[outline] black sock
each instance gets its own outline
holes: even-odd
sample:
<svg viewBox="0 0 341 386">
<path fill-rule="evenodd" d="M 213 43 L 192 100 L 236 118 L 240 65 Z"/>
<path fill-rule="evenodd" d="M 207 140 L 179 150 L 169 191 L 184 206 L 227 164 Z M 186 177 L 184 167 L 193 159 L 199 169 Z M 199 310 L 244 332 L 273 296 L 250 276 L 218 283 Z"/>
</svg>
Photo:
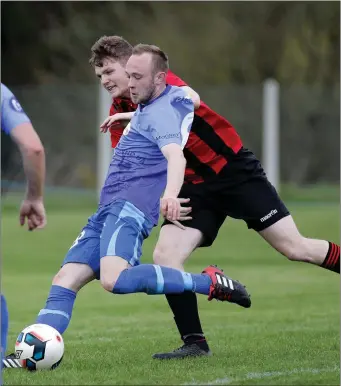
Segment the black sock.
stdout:
<svg viewBox="0 0 341 386">
<path fill-rule="evenodd" d="M 327 254 L 325 259 L 321 266 L 324 268 L 340 274 L 340 246 L 331 242 L 329 242 L 329 246 Z"/>
<path fill-rule="evenodd" d="M 181 294 L 170 294 L 166 295 L 167 300 L 171 309 L 172 309 L 174 315 L 174 319 L 182 339 L 184 343 L 189 344 L 194 342 L 198 343 L 201 348 L 207 350 L 209 349 L 202 329 L 198 311 L 197 298 L 195 293 L 191 292 L 185 292 Z"/>
</svg>

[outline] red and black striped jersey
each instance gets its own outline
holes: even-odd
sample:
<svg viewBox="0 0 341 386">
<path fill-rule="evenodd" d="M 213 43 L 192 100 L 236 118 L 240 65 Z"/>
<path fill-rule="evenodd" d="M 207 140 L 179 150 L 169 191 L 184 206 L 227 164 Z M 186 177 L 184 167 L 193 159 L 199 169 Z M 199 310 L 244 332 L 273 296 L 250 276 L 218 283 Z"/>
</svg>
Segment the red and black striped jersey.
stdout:
<svg viewBox="0 0 341 386">
<path fill-rule="evenodd" d="M 131 112 L 135 111 L 137 107 L 130 99 L 124 98 L 114 98 L 111 105 L 109 113 L 110 116 L 115 114 L 118 113 L 127 112 Z M 120 122 L 121 121 L 116 121 L 110 128 L 111 144 L 114 149 L 117 145 L 122 135 L 124 128 Z"/>
<path fill-rule="evenodd" d="M 218 174 L 228 164 L 231 154 L 236 154 L 242 147 L 242 141 L 233 126 L 224 118 L 201 101 L 199 108 L 195 110 L 195 115 L 190 134 L 184 150 L 184 154 L 187 161 L 185 176 L 185 182 L 190 183 L 200 183 Z M 117 113 L 135 111 L 137 106 L 133 104 L 131 100 L 122 98 L 115 98 L 110 109 L 110 115 Z M 110 129 L 112 147 L 116 147 L 124 129 L 121 123 L 117 122 Z M 175 86 L 188 86 L 185 82 L 169 70 L 167 77 L 167 84 Z"/>
</svg>

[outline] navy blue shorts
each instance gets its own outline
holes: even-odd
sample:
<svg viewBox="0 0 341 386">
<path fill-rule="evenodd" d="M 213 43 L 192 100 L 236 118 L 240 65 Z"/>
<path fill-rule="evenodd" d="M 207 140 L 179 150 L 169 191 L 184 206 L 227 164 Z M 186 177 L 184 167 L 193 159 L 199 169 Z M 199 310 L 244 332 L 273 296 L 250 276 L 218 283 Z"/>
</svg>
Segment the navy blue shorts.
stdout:
<svg viewBox="0 0 341 386">
<path fill-rule="evenodd" d="M 126 260 L 131 266 L 135 266 L 139 264 L 142 253 L 142 245 L 144 240 L 149 236 L 154 225 L 153 222 L 145 217 L 144 213 L 137 208 L 130 202 L 123 200 L 118 200 L 114 202 L 98 209 L 98 211 L 89 218 L 87 223 L 78 236 L 69 250 L 63 262 L 62 266 L 68 263 L 80 263 L 88 265 L 94 272 L 98 280 L 100 276 L 100 258 L 106 256 L 118 256 Z"/>
</svg>

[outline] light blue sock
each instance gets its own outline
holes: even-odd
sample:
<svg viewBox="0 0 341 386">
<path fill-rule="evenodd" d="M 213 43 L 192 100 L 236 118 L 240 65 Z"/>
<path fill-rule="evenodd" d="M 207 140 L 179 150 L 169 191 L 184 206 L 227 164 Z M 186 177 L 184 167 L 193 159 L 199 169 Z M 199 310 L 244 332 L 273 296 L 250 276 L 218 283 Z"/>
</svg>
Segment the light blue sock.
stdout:
<svg viewBox="0 0 341 386">
<path fill-rule="evenodd" d="M 196 292 L 202 294 L 208 295 L 212 283 L 210 278 L 208 275 L 200 274 L 192 274 L 180 271 L 176 269 L 150 264 L 145 264 L 127 269 L 122 271 L 116 282 L 112 292 L 116 294 L 124 294 L 142 292 L 149 294 L 176 294 L 188 291 Z"/>
<path fill-rule="evenodd" d="M 71 319 L 74 302 L 76 298 L 76 293 L 72 290 L 56 285 L 52 285 L 45 307 L 45 308 L 40 311 L 36 319 L 36 323 L 46 324 L 54 328 L 61 334 L 66 330 L 69 324 Z"/>
</svg>

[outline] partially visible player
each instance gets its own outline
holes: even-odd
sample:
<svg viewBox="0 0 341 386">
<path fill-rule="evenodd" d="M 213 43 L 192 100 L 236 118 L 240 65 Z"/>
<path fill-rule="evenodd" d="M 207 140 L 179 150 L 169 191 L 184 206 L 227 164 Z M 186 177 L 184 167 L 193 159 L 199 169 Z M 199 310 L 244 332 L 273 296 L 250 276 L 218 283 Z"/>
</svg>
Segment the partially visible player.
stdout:
<svg viewBox="0 0 341 386">
<path fill-rule="evenodd" d="M 182 270 L 185 262 L 197 247 L 211 246 L 227 216 L 244 220 L 249 229 L 253 229 L 277 251 L 292 261 L 309 263 L 340 274 L 340 246 L 332 242 L 304 237 L 299 231 L 290 213 L 267 178 L 260 162 L 250 150 L 244 148 L 241 140 L 233 126 L 223 117 L 202 102 L 196 111 L 189 138 L 184 149 L 184 154 L 187 161 L 185 180 L 179 196 L 190 199 L 191 219 L 183 223 L 187 229 L 183 231 L 166 219 L 161 229 L 159 238 L 154 253 L 154 263 Z M 121 73 L 113 70 L 126 62 L 133 47 L 120 36 L 103 36 L 92 47 L 92 62 L 104 88 L 108 90 L 113 98 L 110 114 L 100 129 L 105 132 L 110 127 L 112 146 L 116 146 L 124 128 L 136 107 L 126 94 L 127 80 Z M 153 355 L 158 359 L 170 359 L 191 356 L 209 355 L 210 351 L 203 332 L 199 318 L 197 301 L 195 293 L 186 292 L 182 294 L 167 294 L 166 298 L 173 312 L 175 321 L 184 345 L 171 352 Z M 167 84 L 189 88 L 185 82 L 169 70 L 167 77 Z"/>
<path fill-rule="evenodd" d="M 22 227 L 27 221 L 27 226 L 30 231 L 43 228 L 46 224 L 46 217 L 43 199 L 43 191 L 45 176 L 45 157 L 44 148 L 28 117 L 25 113 L 20 104 L 11 91 L 3 84 L 1 84 L 1 130 L 10 136 L 19 148 L 27 181 L 27 185 L 26 194 L 19 210 L 19 220 Z M 5 298 L 1 293 L 1 358 L 6 353 L 8 326 L 8 312 Z M 14 358 L 10 359 L 2 359 L 2 367 L 20 367 L 19 362 Z"/>
<path fill-rule="evenodd" d="M 131 99 L 139 106 L 130 124 L 125 130 L 117 146 L 103 187 L 97 212 L 91 216 L 65 257 L 62 267 L 54 278 L 45 307 L 40 312 L 35 322 L 49 325 L 63 333 L 69 325 L 77 293 L 82 287 L 95 278 L 99 279 L 104 289 L 115 294 L 122 294 L 142 292 L 149 294 L 174 294 L 188 292 L 194 292 L 208 295 L 209 300 L 214 299 L 231 302 L 247 308 L 251 305 L 250 297 L 244 286 L 228 277 L 220 270 L 213 266 L 207 267 L 202 274 L 190 274 L 179 270 L 158 265 L 146 264 L 139 265 L 142 242 L 147 238 L 158 221 L 161 195 L 161 212 L 170 221 L 175 222 L 182 219 L 178 194 L 183 182 L 186 162 L 182 150 L 187 140 L 192 122 L 194 106 L 192 100 L 182 88 L 166 85 L 166 75 L 168 68 L 168 58 L 157 46 L 139 45 L 134 48 L 123 75 L 127 81 Z M 118 83 L 111 87 L 121 88 Z"/>
</svg>

